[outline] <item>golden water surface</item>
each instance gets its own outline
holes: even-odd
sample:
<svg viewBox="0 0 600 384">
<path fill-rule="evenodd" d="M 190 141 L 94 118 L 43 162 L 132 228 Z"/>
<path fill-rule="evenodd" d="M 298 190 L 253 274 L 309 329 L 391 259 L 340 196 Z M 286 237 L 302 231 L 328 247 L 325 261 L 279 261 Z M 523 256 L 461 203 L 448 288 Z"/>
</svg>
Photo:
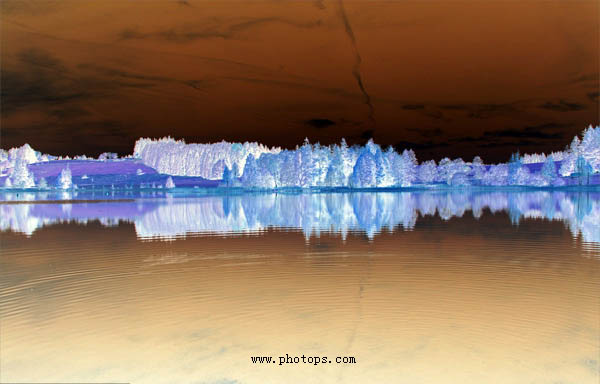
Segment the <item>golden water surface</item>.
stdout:
<svg viewBox="0 0 600 384">
<path fill-rule="evenodd" d="M 486 213 L 478 221 L 469 216 L 442 221 L 435 216 L 420 220 L 412 230 L 379 233 L 373 240 L 361 233 L 350 233 L 344 241 L 337 233 L 324 233 L 307 241 L 301 232 L 279 229 L 240 235 L 193 235 L 172 239 L 139 240 L 132 224 L 105 227 L 96 222 L 83 224 L 65 223 L 42 227 L 31 236 L 10 232 L 1 233 L 0 378 L 2 382 L 257 383 L 559 383 L 595 384 L 599 382 L 600 312 L 598 293 L 600 277 L 600 253 L 597 248 L 586 248 L 559 222 L 524 220 L 512 226 L 507 215 Z M 279 356 L 355 357 L 354 364 L 279 364 Z M 252 363 L 251 356 L 273 356 L 276 363 Z"/>
</svg>

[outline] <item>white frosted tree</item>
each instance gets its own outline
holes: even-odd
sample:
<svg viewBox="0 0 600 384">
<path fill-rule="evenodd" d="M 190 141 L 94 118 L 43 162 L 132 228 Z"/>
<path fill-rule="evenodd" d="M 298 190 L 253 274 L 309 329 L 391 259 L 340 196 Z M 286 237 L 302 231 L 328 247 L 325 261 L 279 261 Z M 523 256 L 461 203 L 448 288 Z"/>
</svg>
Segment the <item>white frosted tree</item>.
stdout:
<svg viewBox="0 0 600 384">
<path fill-rule="evenodd" d="M 281 176 L 281 186 L 287 187 L 291 187 L 298 186 L 300 175 L 301 157 L 299 152 L 297 149 L 294 151 L 282 151 L 280 155 L 278 155 L 282 157 Z"/>
<path fill-rule="evenodd" d="M 342 149 L 336 146 L 334 149 L 334 153 L 331 161 L 329 165 L 325 179 L 325 185 L 332 187 L 340 187 L 345 186 L 345 177 L 343 169 L 344 165 L 343 164 Z"/>
<path fill-rule="evenodd" d="M 342 168 L 345 178 L 344 185 L 348 185 L 349 179 L 352 174 L 357 157 L 358 157 L 353 149 L 349 148 L 345 140 L 346 139 L 342 139 L 340 145 L 340 149 L 343 162 L 343 168 Z"/>
<path fill-rule="evenodd" d="M 35 185 L 33 174 L 29 171 L 27 160 L 23 158 L 17 158 L 13 169 L 10 178 L 11 183 L 13 188 L 33 188 Z"/>
<path fill-rule="evenodd" d="M 474 180 L 478 183 L 480 183 L 485 173 L 485 165 L 484 165 L 482 160 L 479 156 L 475 156 L 471 164 L 471 171 L 470 173 L 473 179 Z"/>
<path fill-rule="evenodd" d="M 243 186 L 248 187 L 258 187 L 258 171 L 257 167 L 256 160 L 252 154 L 249 154 L 246 160 L 244 169 L 241 180 Z"/>
<path fill-rule="evenodd" d="M 430 160 L 424 162 L 418 166 L 417 173 L 417 179 L 422 183 L 427 184 L 431 184 L 436 180 L 437 176 L 437 168 L 436 164 L 434 160 Z"/>
<path fill-rule="evenodd" d="M 440 161 L 438 165 L 437 179 L 436 181 L 444 183 L 449 183 L 449 179 L 450 179 L 452 175 L 450 170 L 452 161 L 447 157 L 446 157 L 441 160 Z"/>
<path fill-rule="evenodd" d="M 354 167 L 353 172 L 350 178 L 350 186 L 357 188 L 368 188 L 376 186 L 376 165 L 374 156 L 366 147 L 358 158 Z"/>
<path fill-rule="evenodd" d="M 468 174 L 470 170 L 469 166 L 460 158 L 453 160 L 448 159 L 450 158 L 445 158 L 440 161 L 438 168 L 438 181 L 451 185 L 453 176 L 457 173 L 463 173 Z"/>
<path fill-rule="evenodd" d="M 248 155 L 245 166 L 241 181 L 243 186 L 249 188 L 257 188 L 268 189 L 275 188 L 275 181 L 273 177 L 268 170 L 264 168 L 258 167 L 257 163 L 253 155 Z"/>
<path fill-rule="evenodd" d="M 517 171 L 514 178 L 512 184 L 515 185 L 524 186 L 533 185 L 531 181 L 531 174 L 528 168 L 524 166 L 520 166 Z"/>
<path fill-rule="evenodd" d="M 600 172 L 600 126 L 596 127 L 589 126 L 583 133 L 583 138 L 580 144 L 579 149 L 581 154 L 587 162 L 592 168 L 592 172 L 596 173 Z"/>
<path fill-rule="evenodd" d="M 309 187 L 314 185 L 314 180 L 316 171 L 315 166 L 313 159 L 313 149 L 307 138 L 306 138 L 303 145 L 299 148 L 300 158 L 300 177 L 299 182 L 297 186 L 305 188 Z"/>
<path fill-rule="evenodd" d="M 471 183 L 469 179 L 467 174 L 464 172 L 458 172 L 454 173 L 450 181 L 450 185 L 456 187 L 462 187 L 466 186 L 471 185 Z"/>
<path fill-rule="evenodd" d="M 581 141 L 578 136 L 575 136 L 572 141 L 563 158 L 561 162 L 561 166 L 559 172 L 561 176 L 567 177 L 576 172 L 576 166 L 577 160 L 580 155 L 580 147 Z"/>
<path fill-rule="evenodd" d="M 165 188 L 168 189 L 172 189 L 176 187 L 174 182 L 171 176 L 169 176 L 166 181 L 165 184 Z"/>
<path fill-rule="evenodd" d="M 376 144 L 375 145 L 373 138 L 369 139 L 364 148 L 364 149 L 368 151 L 373 155 L 375 155 L 375 154 L 380 147 Z"/>
<path fill-rule="evenodd" d="M 210 175 L 210 179 L 220 179 L 223 174 L 224 170 L 226 166 L 226 163 L 224 159 L 220 159 L 213 164 L 212 169 Z"/>
<path fill-rule="evenodd" d="M 243 169 L 247 155 L 251 154 L 258 159 L 262 153 L 279 153 L 281 148 L 269 148 L 257 143 L 229 143 L 224 141 L 210 144 L 187 144 L 182 140 L 174 140 L 171 136 L 156 140 L 143 137 L 136 141 L 133 156 L 142 160 L 143 163 L 155 169 L 160 173 L 178 176 L 200 176 L 206 178 L 221 178 L 223 168 L 218 167 L 214 169 L 214 164 L 221 160 L 230 167 L 236 162 L 239 168 Z"/>
<path fill-rule="evenodd" d="M 73 187 L 72 180 L 72 174 L 70 169 L 67 165 L 67 168 L 64 168 L 59 175 L 57 179 L 57 187 L 60 189 L 70 189 Z"/>
<path fill-rule="evenodd" d="M 395 185 L 395 178 L 391 170 L 391 166 L 386 155 L 384 155 L 380 148 L 377 148 L 375 155 L 376 177 L 376 186 L 381 187 L 389 187 Z"/>
<path fill-rule="evenodd" d="M 313 147 L 313 157 L 312 155 L 313 162 L 313 181 L 312 186 L 320 186 L 325 185 L 325 180 L 329 165 L 332 156 L 330 148 L 321 146 L 318 142 Z"/>
<path fill-rule="evenodd" d="M 416 181 L 417 175 L 417 160 L 414 151 L 410 150 L 404 150 L 400 158 L 400 167 L 398 171 L 399 177 L 399 185 L 403 187 L 410 186 Z"/>
<path fill-rule="evenodd" d="M 518 151 L 512 154 L 508 163 L 508 181 L 507 181 L 509 185 L 520 185 L 521 180 L 517 180 L 519 171 L 523 168 L 521 157 Z"/>
<path fill-rule="evenodd" d="M 282 169 L 284 157 L 279 154 L 264 153 L 258 158 L 257 163 L 258 168 L 265 170 L 272 176 L 276 187 L 282 186 Z"/>
<path fill-rule="evenodd" d="M 28 164 L 30 164 L 38 162 L 38 154 L 32 149 L 30 145 L 26 143 L 22 146 L 17 148 L 11 148 L 8 152 L 9 156 L 9 160 L 10 160 L 16 164 L 16 161 L 20 159 L 24 161 Z"/>
<path fill-rule="evenodd" d="M 400 155 L 391 147 L 386 151 L 385 155 L 390 168 L 390 173 L 393 180 L 393 185 L 398 187 L 401 183 L 401 177 L 400 175 L 402 171 L 402 160 Z"/>
<path fill-rule="evenodd" d="M 502 186 L 507 185 L 508 175 L 508 164 L 498 164 L 496 165 L 490 165 L 489 169 L 485 174 L 482 180 L 482 184 L 490 186 Z"/>
<path fill-rule="evenodd" d="M 48 184 L 47 181 L 43 176 L 38 182 L 38 188 L 42 189 L 46 189 L 48 188 Z"/>
</svg>

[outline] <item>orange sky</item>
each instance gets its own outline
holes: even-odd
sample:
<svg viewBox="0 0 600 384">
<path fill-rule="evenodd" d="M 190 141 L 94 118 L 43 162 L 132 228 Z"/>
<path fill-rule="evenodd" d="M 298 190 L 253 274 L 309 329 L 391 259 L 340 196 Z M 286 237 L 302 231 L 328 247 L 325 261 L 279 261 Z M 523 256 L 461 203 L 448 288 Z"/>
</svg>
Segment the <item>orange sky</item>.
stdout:
<svg viewBox="0 0 600 384">
<path fill-rule="evenodd" d="M 599 3 L 595 1 L 315 1 L 154 1 L 132 2 L 102 1 L 6 1 L 1 1 L 2 149 L 28 142 L 36 149 L 56 154 L 97 154 L 108 150 L 131 154 L 134 140 L 141 136 L 159 137 L 168 135 L 196 142 L 257 140 L 269 145 L 293 147 L 305 138 L 327 144 L 346 138 L 349 143 L 363 143 L 372 136 L 380 144 L 414 148 L 420 160 L 461 155 L 468 159 L 479 153 L 487 161 L 505 161 L 513 151 L 527 152 L 560 150 L 589 124 L 599 124 Z"/>
</svg>

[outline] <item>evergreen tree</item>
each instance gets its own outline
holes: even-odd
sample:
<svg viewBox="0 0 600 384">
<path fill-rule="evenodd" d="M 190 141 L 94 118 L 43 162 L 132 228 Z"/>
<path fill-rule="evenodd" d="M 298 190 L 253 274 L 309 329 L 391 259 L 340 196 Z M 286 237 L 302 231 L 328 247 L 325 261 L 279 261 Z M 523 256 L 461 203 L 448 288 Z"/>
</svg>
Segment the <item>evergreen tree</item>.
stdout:
<svg viewBox="0 0 600 384">
<path fill-rule="evenodd" d="M 386 156 L 384 156 L 383 152 L 378 148 L 375 154 L 375 159 L 376 185 L 379 187 L 388 187 L 394 185 L 395 181 L 393 176 L 391 173 L 391 168 Z"/>
<path fill-rule="evenodd" d="M 425 162 L 418 166 L 417 175 L 417 179 L 422 183 L 426 184 L 430 184 L 434 182 L 437 178 L 437 168 L 436 164 L 434 160 L 425 161 Z"/>
<path fill-rule="evenodd" d="M 343 172 L 343 164 L 342 151 L 337 145 L 334 149 L 334 153 L 331 161 L 329 165 L 325 179 L 325 185 L 332 187 L 340 187 L 345 186 L 345 176 Z"/>
<path fill-rule="evenodd" d="M 70 169 L 68 166 L 62 170 L 58 178 L 57 179 L 57 187 L 60 189 L 69 189 L 73 187 L 72 182 L 72 174 Z"/>
<path fill-rule="evenodd" d="M 35 186 L 34 178 L 28 167 L 28 163 L 24 158 L 18 157 L 16 160 L 10 179 L 13 188 L 31 188 Z"/>
<path fill-rule="evenodd" d="M 375 173 L 376 167 L 374 155 L 366 147 L 357 160 L 351 177 L 350 184 L 351 187 L 360 188 L 367 188 L 376 186 L 376 175 Z"/>
<path fill-rule="evenodd" d="M 306 137 L 304 143 L 299 151 L 300 155 L 300 178 L 299 182 L 297 186 L 304 188 L 310 187 L 314 185 L 315 172 L 313 158 L 313 148 Z"/>
<path fill-rule="evenodd" d="M 404 150 L 401 156 L 400 178 L 400 185 L 404 187 L 407 186 L 411 186 L 415 182 L 417 174 L 417 160 L 414 151 L 410 150 Z"/>
<path fill-rule="evenodd" d="M 472 162 L 471 167 L 471 171 L 470 173 L 474 181 L 475 180 L 478 184 L 482 180 L 485 173 L 485 165 L 484 165 L 482 160 L 479 156 L 475 156 Z"/>
<path fill-rule="evenodd" d="M 591 167 L 582 155 L 577 158 L 576 167 L 576 173 L 578 177 L 578 181 L 579 185 L 589 185 L 589 178 L 592 171 Z"/>
<path fill-rule="evenodd" d="M 173 180 L 171 176 L 169 176 L 166 181 L 165 186 L 165 188 L 170 189 L 176 188 Z"/>
<path fill-rule="evenodd" d="M 38 187 L 41 189 L 47 189 L 48 187 L 47 181 L 46 179 L 42 177 L 39 181 L 38 183 Z"/>
<path fill-rule="evenodd" d="M 557 171 L 553 156 L 549 155 L 546 159 L 542 167 L 541 172 L 541 173 L 543 177 L 548 183 L 552 185 L 554 182 L 557 176 Z"/>
<path fill-rule="evenodd" d="M 249 154 L 247 158 L 241 180 L 243 187 L 254 187 L 258 186 L 258 171 L 256 161 L 253 155 Z"/>
<path fill-rule="evenodd" d="M 515 185 L 517 182 L 517 174 L 519 170 L 522 166 L 521 159 L 519 152 L 518 151 L 515 153 L 511 154 L 511 156 L 508 165 L 508 184 L 511 185 Z"/>
<path fill-rule="evenodd" d="M 225 166 L 222 177 L 223 185 L 227 187 L 232 187 L 234 182 L 234 178 L 233 173 L 229 168 L 230 167 Z"/>
</svg>

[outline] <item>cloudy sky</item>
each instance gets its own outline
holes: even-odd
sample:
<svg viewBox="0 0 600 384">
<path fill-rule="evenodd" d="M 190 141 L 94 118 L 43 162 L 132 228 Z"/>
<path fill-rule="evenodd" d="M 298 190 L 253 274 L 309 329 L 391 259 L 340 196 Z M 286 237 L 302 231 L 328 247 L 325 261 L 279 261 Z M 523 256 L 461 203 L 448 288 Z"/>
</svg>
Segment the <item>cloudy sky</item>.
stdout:
<svg viewBox="0 0 600 384">
<path fill-rule="evenodd" d="M 250 141 L 291 148 L 308 137 L 311 142 L 334 143 L 345 137 L 350 144 L 362 144 L 372 136 L 376 142 L 400 149 L 412 146 L 419 159 L 481 155 L 486 162 L 506 161 L 512 151 L 533 152 L 560 150 L 589 124 L 599 124 L 599 3 L 595 1 L 508 1 L 340 1 L 336 0 L 306 1 L 90 1 L 2 0 L 1 6 L 1 146 L 5 149 L 28 142 L 35 148 L 53 154 L 98 154 L 109 150 L 129 155 L 137 137 L 160 137 L 168 135 L 191 142 Z"/>
</svg>

